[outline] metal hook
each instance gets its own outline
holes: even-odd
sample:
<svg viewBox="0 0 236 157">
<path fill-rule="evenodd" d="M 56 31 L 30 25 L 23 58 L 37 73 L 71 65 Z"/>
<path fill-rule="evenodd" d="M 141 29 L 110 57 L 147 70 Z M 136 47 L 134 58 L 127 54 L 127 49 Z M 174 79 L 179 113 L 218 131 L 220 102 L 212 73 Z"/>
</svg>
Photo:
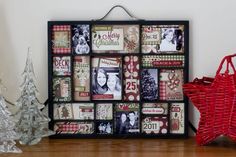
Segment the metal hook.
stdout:
<svg viewBox="0 0 236 157">
<path fill-rule="evenodd" d="M 111 12 L 113 10 L 116 8 L 121 8 L 134 20 L 144 20 L 142 19 L 137 18 L 133 15 L 124 7 L 120 5 L 116 5 L 112 7 L 103 17 L 99 19 L 95 19 L 94 21 L 101 21 L 105 19 Z"/>
</svg>

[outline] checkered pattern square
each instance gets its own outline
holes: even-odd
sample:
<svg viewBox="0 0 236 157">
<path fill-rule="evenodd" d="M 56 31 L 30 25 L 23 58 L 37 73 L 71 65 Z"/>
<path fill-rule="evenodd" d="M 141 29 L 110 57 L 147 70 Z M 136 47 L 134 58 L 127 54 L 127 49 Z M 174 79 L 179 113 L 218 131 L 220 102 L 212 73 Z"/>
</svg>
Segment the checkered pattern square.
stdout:
<svg viewBox="0 0 236 157">
<path fill-rule="evenodd" d="M 166 100 L 167 99 L 166 92 L 166 82 L 165 81 L 160 81 L 159 88 L 160 101 L 161 100 Z"/>
<path fill-rule="evenodd" d="M 71 26 L 69 25 L 54 25 L 52 29 L 52 43 L 53 47 L 52 45 L 53 53 L 56 54 L 66 54 L 71 53 Z M 67 42 L 67 45 L 69 46 L 65 47 L 67 46 L 63 47 L 57 47 L 56 48 L 55 43 L 60 41 L 56 41 L 55 36 L 56 32 L 57 33 L 59 32 L 64 33 L 68 35 L 64 36 L 68 38 L 62 40 L 65 40 L 62 42 Z"/>
<path fill-rule="evenodd" d="M 59 126 L 59 130 L 63 132 L 73 132 L 78 131 L 79 127 L 78 128 L 78 124 L 74 124 L 72 123 L 70 124 L 63 124 Z"/>
</svg>

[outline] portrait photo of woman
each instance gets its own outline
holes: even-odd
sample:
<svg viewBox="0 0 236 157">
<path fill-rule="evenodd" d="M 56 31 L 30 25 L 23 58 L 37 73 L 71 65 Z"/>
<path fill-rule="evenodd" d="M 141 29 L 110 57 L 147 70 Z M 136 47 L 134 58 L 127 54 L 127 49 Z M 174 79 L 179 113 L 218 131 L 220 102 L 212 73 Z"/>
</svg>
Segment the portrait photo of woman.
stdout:
<svg viewBox="0 0 236 157">
<path fill-rule="evenodd" d="M 126 134 L 127 132 L 126 125 L 127 127 L 127 115 L 125 113 L 121 113 L 119 121 L 117 124 L 116 131 L 118 134 Z"/>
<path fill-rule="evenodd" d="M 168 28 L 166 29 L 162 29 L 162 31 L 163 33 L 161 42 L 160 47 L 160 51 L 176 51 L 176 45 L 175 30 L 172 28 Z"/>
<path fill-rule="evenodd" d="M 121 89 L 120 80 L 117 75 L 118 74 L 113 73 L 109 73 L 108 75 L 107 84 L 108 89 L 106 93 L 103 94 L 112 94 L 113 96 L 113 100 L 120 100 L 121 98 Z"/>
<path fill-rule="evenodd" d="M 107 79 L 108 77 L 104 69 L 100 68 L 96 69 L 94 69 L 94 73 L 93 86 L 93 93 L 94 95 L 96 94 L 100 94 L 98 95 L 106 93 L 108 90 L 107 83 Z"/>
</svg>

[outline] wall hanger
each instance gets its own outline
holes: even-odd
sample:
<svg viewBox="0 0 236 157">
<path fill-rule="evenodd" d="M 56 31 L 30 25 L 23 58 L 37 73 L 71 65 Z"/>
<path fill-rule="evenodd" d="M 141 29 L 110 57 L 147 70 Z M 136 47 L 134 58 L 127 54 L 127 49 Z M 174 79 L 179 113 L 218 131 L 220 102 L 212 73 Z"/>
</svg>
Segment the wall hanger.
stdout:
<svg viewBox="0 0 236 157">
<path fill-rule="evenodd" d="M 137 17 L 130 13 L 130 11 L 123 6 L 121 5 L 117 5 L 113 6 L 102 18 L 96 19 L 91 20 L 93 21 L 101 21 L 105 20 L 105 19 L 115 8 L 119 8 L 123 9 L 132 20 L 141 21 L 146 21 L 143 19 L 137 18 Z"/>
</svg>

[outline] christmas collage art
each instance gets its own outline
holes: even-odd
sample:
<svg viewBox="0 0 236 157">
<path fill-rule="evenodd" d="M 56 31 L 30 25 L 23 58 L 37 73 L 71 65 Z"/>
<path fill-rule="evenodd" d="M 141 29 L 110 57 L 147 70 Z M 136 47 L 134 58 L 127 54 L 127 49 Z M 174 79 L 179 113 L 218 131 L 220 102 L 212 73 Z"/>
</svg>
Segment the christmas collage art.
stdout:
<svg viewBox="0 0 236 157">
<path fill-rule="evenodd" d="M 188 134 L 187 130 L 188 106 L 187 99 L 183 94 L 182 85 L 188 81 L 188 21 L 50 21 L 48 24 L 49 78 L 49 115 L 52 120 L 49 127 L 56 132 L 55 138 L 66 137 L 186 137 Z"/>
</svg>

